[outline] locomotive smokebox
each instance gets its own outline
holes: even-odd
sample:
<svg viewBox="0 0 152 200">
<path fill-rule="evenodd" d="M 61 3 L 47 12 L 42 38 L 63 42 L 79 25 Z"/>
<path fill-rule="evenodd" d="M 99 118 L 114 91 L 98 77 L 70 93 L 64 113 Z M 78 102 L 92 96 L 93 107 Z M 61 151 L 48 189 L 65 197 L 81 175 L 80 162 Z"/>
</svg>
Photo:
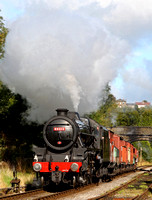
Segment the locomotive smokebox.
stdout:
<svg viewBox="0 0 152 200">
<path fill-rule="evenodd" d="M 55 111 L 57 111 L 57 116 L 67 116 L 67 112 L 70 110 L 63 108 L 59 108 Z"/>
</svg>

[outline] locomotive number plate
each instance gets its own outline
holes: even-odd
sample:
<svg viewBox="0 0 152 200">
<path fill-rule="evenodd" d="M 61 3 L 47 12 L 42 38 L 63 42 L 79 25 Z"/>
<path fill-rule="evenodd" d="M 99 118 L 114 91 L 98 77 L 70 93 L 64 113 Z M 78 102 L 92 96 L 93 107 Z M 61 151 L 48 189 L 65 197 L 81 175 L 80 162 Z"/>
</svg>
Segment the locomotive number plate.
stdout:
<svg viewBox="0 0 152 200">
<path fill-rule="evenodd" d="M 53 131 L 65 131 L 65 127 L 55 127 L 54 126 Z"/>
</svg>

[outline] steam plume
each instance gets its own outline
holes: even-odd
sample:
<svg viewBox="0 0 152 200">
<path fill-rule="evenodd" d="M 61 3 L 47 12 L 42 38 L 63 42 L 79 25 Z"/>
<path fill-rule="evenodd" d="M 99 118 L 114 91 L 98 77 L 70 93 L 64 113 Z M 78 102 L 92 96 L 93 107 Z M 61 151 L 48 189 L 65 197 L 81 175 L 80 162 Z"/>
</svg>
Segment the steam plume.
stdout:
<svg viewBox="0 0 152 200">
<path fill-rule="evenodd" d="M 72 0 L 66 1 L 43 0 L 39 1 L 34 0 L 24 1 L 24 14 L 15 21 L 9 27 L 10 31 L 7 38 L 5 59 L 1 62 L 1 79 L 17 92 L 26 97 L 33 105 L 32 117 L 41 120 L 45 120 L 50 116 L 50 112 L 58 107 L 66 107 L 77 111 L 86 112 L 96 109 L 101 95 L 102 90 L 107 82 L 112 80 L 117 76 L 118 70 L 123 68 L 126 61 L 126 57 L 131 53 L 132 47 L 130 41 L 134 39 L 135 32 L 130 33 L 129 39 L 125 37 L 126 32 L 121 34 L 123 20 L 118 19 L 118 15 L 123 6 L 129 7 L 133 3 L 127 4 L 122 4 L 121 1 L 99 1 L 95 0 L 77 1 Z M 129 17 L 128 27 L 132 25 Z M 140 24 L 137 29 L 140 30 Z"/>
</svg>

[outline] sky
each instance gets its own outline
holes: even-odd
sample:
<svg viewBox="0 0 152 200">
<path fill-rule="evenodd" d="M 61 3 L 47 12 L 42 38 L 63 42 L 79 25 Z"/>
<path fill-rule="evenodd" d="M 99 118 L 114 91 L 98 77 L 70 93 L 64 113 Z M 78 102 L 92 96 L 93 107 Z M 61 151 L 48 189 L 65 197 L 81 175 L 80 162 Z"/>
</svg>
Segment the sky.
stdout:
<svg viewBox="0 0 152 200">
<path fill-rule="evenodd" d="M 132 103 L 139 101 L 146 100 L 152 102 L 152 35 L 152 2 L 149 0 L 130 0 L 126 1 L 116 0 L 38 0 L 0 0 L 0 9 L 6 25 L 9 29 L 9 33 L 6 42 L 6 52 L 5 57 L 0 64 L 0 79 L 4 81 L 12 90 L 21 94 L 26 97 L 33 106 L 31 117 L 42 121 L 49 117 L 51 111 L 59 107 L 67 107 L 83 113 L 96 110 L 102 97 L 102 92 L 107 82 L 110 82 L 112 94 L 118 99 L 124 99 L 128 102 Z"/>
</svg>

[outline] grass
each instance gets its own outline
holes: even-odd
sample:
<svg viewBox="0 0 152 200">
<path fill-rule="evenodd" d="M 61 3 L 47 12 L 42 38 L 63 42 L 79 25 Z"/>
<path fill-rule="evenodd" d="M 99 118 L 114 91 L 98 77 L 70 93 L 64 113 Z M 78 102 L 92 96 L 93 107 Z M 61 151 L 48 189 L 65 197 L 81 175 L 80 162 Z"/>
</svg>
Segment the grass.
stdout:
<svg viewBox="0 0 152 200">
<path fill-rule="evenodd" d="M 137 188 L 132 188 L 128 189 L 123 189 L 117 193 L 116 192 L 115 197 L 119 198 L 122 197 L 127 197 L 125 198 L 130 197 L 134 197 L 142 193 L 142 191 L 140 190 L 135 189 Z"/>
<path fill-rule="evenodd" d="M 0 188 L 3 188 L 11 186 L 10 181 L 12 180 L 13 176 L 11 170 L 8 168 L 1 168 L 0 171 Z"/>
<path fill-rule="evenodd" d="M 5 165 L 0 166 L 0 188 L 2 188 L 11 187 L 11 183 L 10 182 L 13 178 L 13 171 L 9 168 L 7 164 L 5 162 Z M 17 178 L 20 179 L 21 182 L 20 183 L 21 186 L 23 186 L 27 184 L 32 183 L 34 177 L 34 173 L 33 172 L 29 173 L 28 173 L 24 171 L 25 172 L 18 172 L 17 174 Z"/>
<path fill-rule="evenodd" d="M 143 166 L 148 165 L 152 165 L 152 163 L 147 161 L 142 160 L 144 161 L 140 162 L 138 162 L 137 166 Z"/>
<path fill-rule="evenodd" d="M 139 188 L 143 189 L 147 189 L 149 187 L 146 185 L 140 185 Z"/>
<path fill-rule="evenodd" d="M 145 173 L 142 175 L 147 176 L 149 175 L 149 173 Z"/>
<path fill-rule="evenodd" d="M 134 186 L 132 185 L 128 185 L 128 188 L 134 188 Z"/>
</svg>

